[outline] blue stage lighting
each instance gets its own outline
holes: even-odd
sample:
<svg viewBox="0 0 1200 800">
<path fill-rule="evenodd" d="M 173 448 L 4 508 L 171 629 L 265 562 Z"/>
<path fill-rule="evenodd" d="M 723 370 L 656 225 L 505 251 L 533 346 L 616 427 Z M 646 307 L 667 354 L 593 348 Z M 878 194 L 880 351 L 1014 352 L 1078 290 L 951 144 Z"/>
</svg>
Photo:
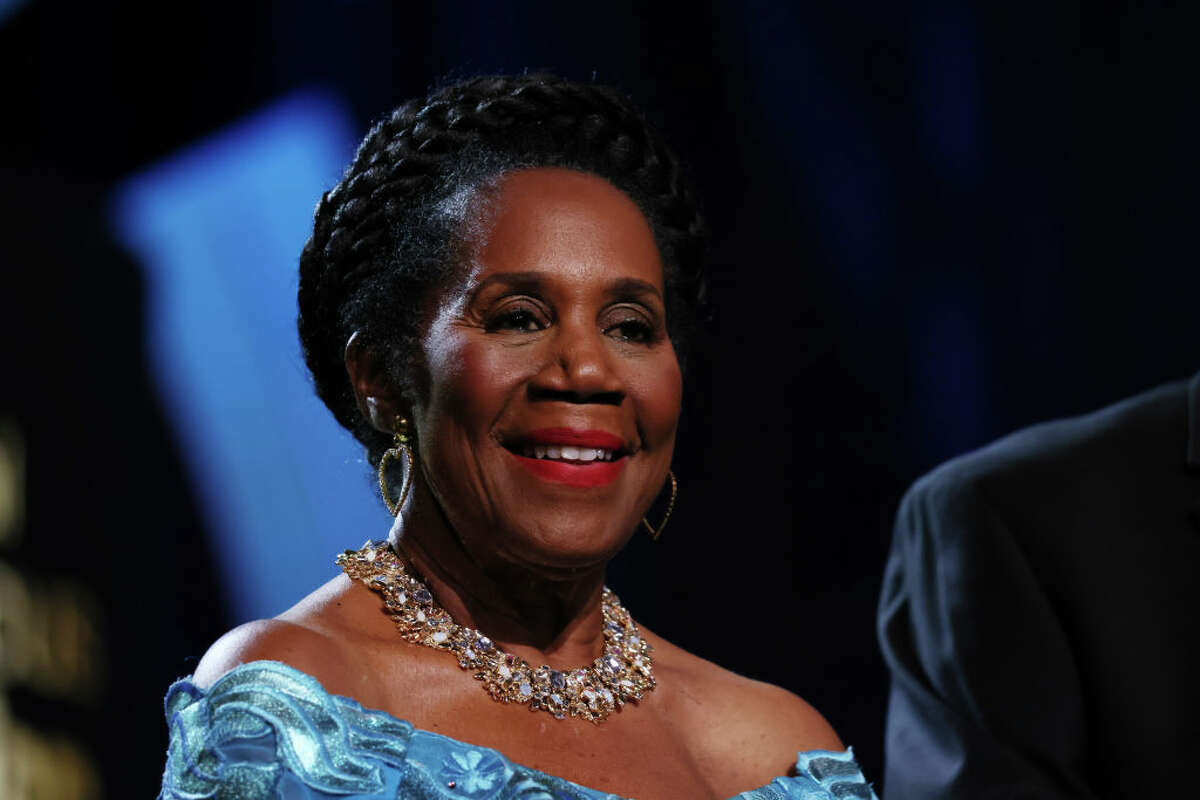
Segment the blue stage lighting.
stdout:
<svg viewBox="0 0 1200 800">
<path fill-rule="evenodd" d="M 295 327 L 298 256 L 310 230 L 313 209 L 322 192 L 334 184 L 354 151 L 348 113 L 337 99 L 317 92 L 294 95 L 128 180 L 116 192 L 113 209 L 117 233 L 143 264 L 147 286 L 148 355 L 165 408 L 187 461 L 212 534 L 230 604 L 239 620 L 273 615 L 334 574 L 333 557 L 340 550 L 387 533 L 389 519 L 371 490 L 370 476 L 359 447 L 336 423 L 313 393 L 300 352 Z"/>
<path fill-rule="evenodd" d="M 0 24 L 3 24 L 9 16 L 16 13 L 22 6 L 26 5 L 27 0 L 0 0 Z"/>
</svg>

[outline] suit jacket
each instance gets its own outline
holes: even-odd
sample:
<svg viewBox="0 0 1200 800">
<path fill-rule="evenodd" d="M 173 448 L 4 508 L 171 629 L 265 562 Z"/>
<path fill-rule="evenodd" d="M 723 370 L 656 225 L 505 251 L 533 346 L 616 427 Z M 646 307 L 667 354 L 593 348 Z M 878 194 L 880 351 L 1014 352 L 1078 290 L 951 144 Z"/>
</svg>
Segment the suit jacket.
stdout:
<svg viewBox="0 0 1200 800">
<path fill-rule="evenodd" d="M 942 466 L 913 485 L 899 507 L 879 608 L 878 633 L 892 679 L 887 726 L 884 798 L 1200 798 L 1200 372 L 1188 382 L 1171 383 L 1087 416 L 1031 427 Z"/>
</svg>

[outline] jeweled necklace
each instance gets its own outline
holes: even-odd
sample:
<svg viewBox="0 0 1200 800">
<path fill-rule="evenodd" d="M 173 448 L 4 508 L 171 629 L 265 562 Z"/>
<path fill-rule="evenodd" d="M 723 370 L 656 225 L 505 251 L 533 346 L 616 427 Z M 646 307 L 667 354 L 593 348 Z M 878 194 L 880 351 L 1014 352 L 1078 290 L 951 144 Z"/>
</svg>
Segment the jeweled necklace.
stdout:
<svg viewBox="0 0 1200 800">
<path fill-rule="evenodd" d="M 630 700 L 639 700 L 656 686 L 652 672 L 651 645 L 642 638 L 629 613 L 606 586 L 602 593 L 604 653 L 589 666 L 563 672 L 543 665 L 535 669 L 523 659 L 501 651 L 484 633 L 456 624 L 447 612 L 436 604 L 427 586 L 411 574 L 387 542 L 367 542 L 358 551 L 348 550 L 337 557 L 336 562 L 352 580 L 358 580 L 382 595 L 387 611 L 405 640 L 436 649 L 448 651 L 456 655 L 461 669 L 472 670 L 492 698 L 503 703 L 519 703 L 551 714 L 556 718 L 579 717 L 598 724 Z"/>
</svg>

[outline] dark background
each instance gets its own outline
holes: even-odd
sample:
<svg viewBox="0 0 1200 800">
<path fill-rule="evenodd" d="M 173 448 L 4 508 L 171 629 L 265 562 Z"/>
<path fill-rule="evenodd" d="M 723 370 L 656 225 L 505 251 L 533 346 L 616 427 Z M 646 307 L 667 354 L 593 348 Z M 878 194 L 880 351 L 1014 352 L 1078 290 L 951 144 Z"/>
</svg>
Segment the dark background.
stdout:
<svg viewBox="0 0 1200 800">
<path fill-rule="evenodd" d="M 1197 205 L 1195 14 L 1185 3 L 644 3 L 564 4 L 326 2 L 72 3 L 31 0 L 0 21 L 2 222 L 4 361 L 0 411 L 22 430 L 28 464 L 25 536 L 1 556 L 34 584 L 60 578 L 90 587 L 103 618 L 93 658 L 107 688 L 89 702 L 47 697 L 10 679 L 7 698 L 14 717 L 34 729 L 73 736 L 97 763 L 111 798 L 154 793 L 167 743 L 160 696 L 231 623 L 208 554 L 207 534 L 144 366 L 140 267 L 113 244 L 103 209 L 115 182 L 297 88 L 321 87 L 345 98 L 361 126 L 445 75 L 541 68 L 616 85 L 635 97 L 690 165 L 714 231 L 714 315 L 689 368 L 684 426 L 675 463 L 682 491 L 672 522 L 656 545 L 640 536 L 613 567 L 612 584 L 639 619 L 666 637 L 729 668 L 791 688 L 824 712 L 873 778 L 881 776 L 886 677 L 874 643 L 874 605 L 895 507 L 906 485 L 932 465 L 1026 424 L 1091 409 L 1200 368 L 1200 273 L 1193 254 Z M 330 541 L 331 553 L 381 531 Z"/>
</svg>

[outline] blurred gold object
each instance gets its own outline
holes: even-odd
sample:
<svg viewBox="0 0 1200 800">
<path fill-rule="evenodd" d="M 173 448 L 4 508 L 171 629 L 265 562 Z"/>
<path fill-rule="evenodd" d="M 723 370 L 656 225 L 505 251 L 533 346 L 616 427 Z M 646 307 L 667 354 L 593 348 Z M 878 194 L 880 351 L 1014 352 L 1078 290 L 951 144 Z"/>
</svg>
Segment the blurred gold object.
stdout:
<svg viewBox="0 0 1200 800">
<path fill-rule="evenodd" d="M 76 743 L 62 736 L 52 736 L 25 726 L 12 718 L 0 693 L 0 796 L 6 800 L 100 800 L 102 782 L 94 761 Z"/>
<path fill-rule="evenodd" d="M 0 545 L 10 546 L 16 544 L 21 535 L 24 523 L 25 491 L 25 452 L 24 441 L 19 428 L 11 419 L 0 420 Z"/>
<path fill-rule="evenodd" d="M 40 584 L 0 560 L 0 686 L 22 685 L 47 696 L 63 698 L 86 705 L 96 702 L 105 690 L 107 657 L 104 646 L 102 614 L 97 600 L 81 586 L 63 581 Z"/>
</svg>

